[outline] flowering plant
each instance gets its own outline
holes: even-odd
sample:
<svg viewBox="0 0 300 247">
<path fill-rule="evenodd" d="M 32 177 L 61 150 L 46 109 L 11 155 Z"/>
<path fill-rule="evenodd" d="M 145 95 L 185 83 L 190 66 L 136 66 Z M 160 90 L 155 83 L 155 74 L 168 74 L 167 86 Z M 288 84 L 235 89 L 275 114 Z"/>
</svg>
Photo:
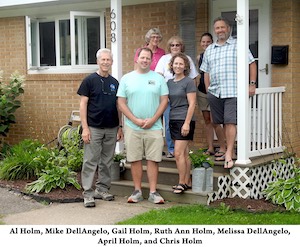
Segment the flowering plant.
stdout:
<svg viewBox="0 0 300 247">
<path fill-rule="evenodd" d="M 24 89 L 23 88 L 24 86 L 25 76 L 20 75 L 17 71 L 12 74 L 11 73 L 10 81 L 7 83 L 3 83 L 3 71 L 0 71 L 0 135 L 4 136 L 8 133 L 10 125 L 10 124 L 15 123 L 15 118 L 14 111 L 21 106 L 21 102 L 20 101 L 16 99 L 19 95 L 24 93 Z"/>
</svg>

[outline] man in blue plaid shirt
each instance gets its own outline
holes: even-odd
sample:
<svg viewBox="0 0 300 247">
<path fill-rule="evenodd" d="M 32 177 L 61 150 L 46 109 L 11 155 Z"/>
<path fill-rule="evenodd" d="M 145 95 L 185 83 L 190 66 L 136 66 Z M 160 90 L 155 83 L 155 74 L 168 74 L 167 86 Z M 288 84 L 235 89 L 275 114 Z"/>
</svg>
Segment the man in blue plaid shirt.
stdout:
<svg viewBox="0 0 300 247">
<path fill-rule="evenodd" d="M 233 159 L 237 156 L 234 152 L 234 146 L 237 130 L 236 126 L 237 122 L 237 40 L 230 36 L 231 29 L 229 22 L 225 18 L 219 17 L 214 20 L 214 31 L 217 37 L 217 41 L 211 45 L 206 49 L 200 69 L 205 72 L 204 77 L 207 92 L 207 98 L 211 108 L 212 117 L 214 124 L 223 124 L 226 138 L 227 149 L 224 155 L 217 159 L 224 161 L 224 168 L 231 168 L 234 164 Z M 249 95 L 254 96 L 256 87 L 257 67 L 254 58 L 249 49 L 248 57 L 249 65 Z"/>
</svg>

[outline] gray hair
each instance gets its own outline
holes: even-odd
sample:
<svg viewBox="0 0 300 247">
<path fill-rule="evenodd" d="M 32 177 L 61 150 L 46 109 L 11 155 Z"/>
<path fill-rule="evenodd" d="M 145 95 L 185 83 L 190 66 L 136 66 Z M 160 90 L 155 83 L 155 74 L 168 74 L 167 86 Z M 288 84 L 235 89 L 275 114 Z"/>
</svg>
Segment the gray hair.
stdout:
<svg viewBox="0 0 300 247">
<path fill-rule="evenodd" d="M 106 48 L 101 48 L 97 51 L 96 56 L 97 60 L 100 58 L 102 53 L 109 53 L 112 59 L 113 59 L 113 55 L 110 49 Z"/>
<path fill-rule="evenodd" d="M 214 24 L 218 21 L 224 21 L 227 26 L 230 27 L 231 27 L 230 22 L 228 21 L 229 20 L 224 17 L 216 17 L 218 18 L 214 19 L 213 24 Z"/>
<path fill-rule="evenodd" d="M 160 41 L 162 41 L 163 37 L 159 29 L 160 28 L 152 28 L 146 33 L 145 38 L 145 40 L 147 44 L 149 44 L 151 36 L 151 35 L 156 34 L 160 37 Z"/>
</svg>

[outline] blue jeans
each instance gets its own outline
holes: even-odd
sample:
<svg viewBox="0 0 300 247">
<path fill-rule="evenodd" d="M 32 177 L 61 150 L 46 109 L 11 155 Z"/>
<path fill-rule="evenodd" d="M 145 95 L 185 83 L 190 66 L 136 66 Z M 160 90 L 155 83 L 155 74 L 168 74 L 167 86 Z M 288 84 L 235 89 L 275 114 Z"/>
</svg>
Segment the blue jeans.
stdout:
<svg viewBox="0 0 300 247">
<path fill-rule="evenodd" d="M 170 104 L 168 101 L 168 105 L 163 115 L 164 115 L 165 127 L 165 136 L 168 152 L 172 153 L 173 155 L 174 153 L 174 143 L 172 139 L 170 134 L 169 123 Z"/>
</svg>

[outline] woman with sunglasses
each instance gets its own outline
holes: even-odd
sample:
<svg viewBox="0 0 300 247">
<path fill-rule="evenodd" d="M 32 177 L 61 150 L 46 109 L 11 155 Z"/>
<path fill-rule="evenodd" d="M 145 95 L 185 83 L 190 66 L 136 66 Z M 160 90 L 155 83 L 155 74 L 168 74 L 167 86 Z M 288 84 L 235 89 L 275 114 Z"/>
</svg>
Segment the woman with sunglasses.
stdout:
<svg viewBox="0 0 300 247">
<path fill-rule="evenodd" d="M 170 70 L 169 64 L 173 56 L 180 53 L 184 53 L 185 51 L 185 47 L 182 38 L 178 36 L 173 36 L 168 40 L 167 45 L 168 49 L 167 47 L 169 53 L 161 57 L 156 67 L 155 71 L 164 76 L 166 82 L 170 79 L 174 79 L 174 75 L 173 74 Z M 169 120 L 170 104 L 168 104 L 168 106 L 164 113 L 165 129 L 166 142 L 168 151 L 167 158 L 173 158 L 174 156 L 174 143 L 172 139 L 171 139 L 169 127 Z M 196 77 L 199 75 L 192 59 L 188 56 L 187 56 L 190 66 L 190 71 L 188 75 L 191 79 L 196 80 Z"/>
</svg>

